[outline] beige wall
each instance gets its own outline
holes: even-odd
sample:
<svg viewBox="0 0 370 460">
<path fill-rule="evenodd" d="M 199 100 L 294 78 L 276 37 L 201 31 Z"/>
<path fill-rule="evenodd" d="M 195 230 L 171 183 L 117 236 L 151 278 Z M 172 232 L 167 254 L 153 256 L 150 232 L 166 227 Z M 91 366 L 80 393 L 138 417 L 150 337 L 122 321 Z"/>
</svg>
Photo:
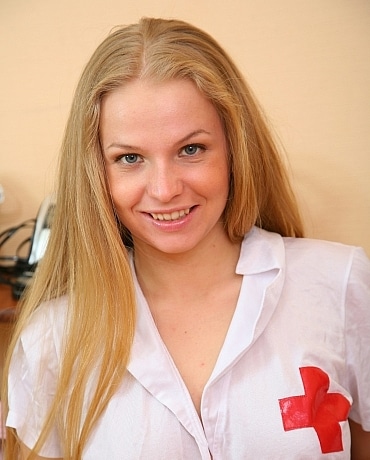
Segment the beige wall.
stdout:
<svg viewBox="0 0 370 460">
<path fill-rule="evenodd" d="M 162 0 L 0 0 L 0 182 L 5 190 L 6 200 L 0 207 L 0 230 L 36 215 L 41 200 L 51 191 L 60 141 L 75 85 L 82 68 L 93 50 L 114 25 L 135 22 L 143 15 L 183 18 L 207 30 L 219 40 L 240 65 L 263 105 L 286 149 L 295 183 L 303 209 L 309 235 L 364 246 L 370 254 L 370 35 L 370 0 L 195 0 L 186 1 Z"/>
</svg>

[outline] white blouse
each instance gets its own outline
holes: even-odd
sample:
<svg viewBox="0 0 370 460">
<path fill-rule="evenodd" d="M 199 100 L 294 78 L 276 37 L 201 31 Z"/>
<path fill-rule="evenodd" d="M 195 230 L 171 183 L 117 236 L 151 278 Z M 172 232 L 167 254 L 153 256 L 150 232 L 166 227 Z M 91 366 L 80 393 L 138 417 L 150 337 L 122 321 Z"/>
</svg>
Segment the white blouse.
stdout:
<svg viewBox="0 0 370 460">
<path fill-rule="evenodd" d="M 146 301 L 136 280 L 138 311 L 137 326 L 127 375 L 93 431 L 83 454 L 83 460 L 107 459 L 112 460 L 202 460 L 212 460 L 281 459 L 350 459 L 350 437 L 348 416 L 370 432 L 370 262 L 361 249 L 334 243 L 304 239 L 287 238 L 255 228 L 244 239 L 236 272 L 244 277 L 236 309 L 216 365 L 202 395 L 200 420 L 187 390 L 156 328 Z M 59 369 L 62 338 L 67 300 L 62 298 L 39 306 L 14 353 L 9 380 L 9 413 L 6 425 L 16 428 L 20 439 L 29 447 L 35 443 L 52 398 Z M 49 457 L 63 457 L 58 434 L 55 428 L 40 454 Z"/>
</svg>

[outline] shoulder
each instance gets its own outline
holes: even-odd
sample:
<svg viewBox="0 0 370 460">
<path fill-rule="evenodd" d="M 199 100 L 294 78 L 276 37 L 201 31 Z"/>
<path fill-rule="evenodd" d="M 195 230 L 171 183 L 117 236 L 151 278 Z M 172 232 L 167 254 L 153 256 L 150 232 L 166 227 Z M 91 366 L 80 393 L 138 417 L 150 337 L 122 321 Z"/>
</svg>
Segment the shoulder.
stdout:
<svg viewBox="0 0 370 460">
<path fill-rule="evenodd" d="M 49 360 L 53 354 L 55 357 L 59 358 L 66 323 L 68 302 L 67 297 L 62 297 L 42 303 L 31 315 L 23 331 L 21 332 L 18 344 L 18 348 L 30 358 L 33 355 L 35 360 L 44 357 Z"/>
<path fill-rule="evenodd" d="M 315 258 L 330 257 L 336 259 L 350 260 L 359 253 L 366 258 L 365 253 L 362 248 L 331 241 L 307 238 L 303 238 L 281 237 L 284 243 L 285 249 L 287 254 L 296 256 L 297 254 L 301 254 L 306 257 Z"/>
<path fill-rule="evenodd" d="M 285 250 L 286 267 L 288 271 L 299 270 L 317 279 L 329 279 L 343 282 L 347 285 L 358 282 L 370 285 L 370 261 L 365 252 L 362 248 L 329 241 L 298 238 L 283 238 Z"/>
<path fill-rule="evenodd" d="M 62 297 L 44 302 L 39 306 L 36 309 L 31 315 L 28 321 L 25 331 L 35 330 L 52 327 L 54 329 L 60 329 L 58 328 L 63 327 L 66 320 L 67 311 L 68 307 L 68 299 L 66 295 Z"/>
<path fill-rule="evenodd" d="M 360 287 L 363 291 L 369 290 L 370 282 L 370 262 L 365 252 L 362 248 L 329 241 L 306 238 L 294 238 L 286 237 L 254 227 L 244 238 L 239 265 L 242 269 L 242 274 L 270 269 L 278 269 L 284 273 L 286 283 L 292 282 L 307 289 L 310 285 L 316 290 L 324 287 L 336 289 L 344 294 L 353 290 L 357 291 Z"/>
<path fill-rule="evenodd" d="M 250 263 L 255 258 L 259 260 L 264 259 L 266 263 L 274 259 L 276 264 L 288 267 L 294 265 L 296 269 L 299 265 L 303 269 L 313 266 L 317 269 L 337 268 L 342 270 L 346 267 L 348 270 L 353 264 L 361 266 L 364 271 L 369 270 L 370 261 L 362 248 L 348 245 L 336 242 L 307 238 L 282 237 L 281 235 L 261 229 L 257 227 L 253 227 L 245 237 L 242 245 L 241 258 L 248 259 Z"/>
</svg>

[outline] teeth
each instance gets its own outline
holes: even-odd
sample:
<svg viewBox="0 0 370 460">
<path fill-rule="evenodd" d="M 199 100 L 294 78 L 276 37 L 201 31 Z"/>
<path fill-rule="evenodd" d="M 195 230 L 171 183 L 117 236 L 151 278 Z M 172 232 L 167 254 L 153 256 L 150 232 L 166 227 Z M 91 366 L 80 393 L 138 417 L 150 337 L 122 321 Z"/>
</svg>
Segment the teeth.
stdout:
<svg viewBox="0 0 370 460">
<path fill-rule="evenodd" d="M 179 211 L 175 211 L 171 213 L 162 213 L 164 214 L 158 213 L 150 213 L 153 218 L 153 219 L 163 221 L 163 220 L 168 221 L 170 221 L 177 220 L 185 215 L 188 215 L 190 211 L 190 208 L 186 209 L 184 209 Z"/>
</svg>

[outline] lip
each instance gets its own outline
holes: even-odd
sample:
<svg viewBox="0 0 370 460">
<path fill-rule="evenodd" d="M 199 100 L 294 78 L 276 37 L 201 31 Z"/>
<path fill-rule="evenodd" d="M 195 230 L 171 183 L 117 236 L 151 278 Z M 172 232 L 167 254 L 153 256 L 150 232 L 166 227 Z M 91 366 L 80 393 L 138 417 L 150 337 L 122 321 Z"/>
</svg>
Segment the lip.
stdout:
<svg viewBox="0 0 370 460">
<path fill-rule="evenodd" d="M 191 206 L 187 208 L 183 207 L 172 210 L 163 210 L 155 212 L 143 212 L 143 214 L 147 220 L 154 226 L 159 229 L 170 231 L 178 231 L 182 229 L 192 220 L 197 207 L 198 206 Z M 176 213 L 182 214 L 181 211 L 185 211 L 183 215 L 179 215 L 177 219 L 173 220 L 159 219 L 152 218 L 152 214 L 159 215 L 172 215 Z M 187 209 L 190 212 L 185 212 Z"/>
<path fill-rule="evenodd" d="M 170 212 L 169 211 L 163 212 L 163 211 L 158 213 L 156 212 L 151 212 L 149 213 L 152 217 L 154 220 L 167 221 L 174 221 L 180 219 L 191 212 L 191 208 L 189 207 L 190 208 L 185 208 L 178 210 L 177 210 Z"/>
</svg>

